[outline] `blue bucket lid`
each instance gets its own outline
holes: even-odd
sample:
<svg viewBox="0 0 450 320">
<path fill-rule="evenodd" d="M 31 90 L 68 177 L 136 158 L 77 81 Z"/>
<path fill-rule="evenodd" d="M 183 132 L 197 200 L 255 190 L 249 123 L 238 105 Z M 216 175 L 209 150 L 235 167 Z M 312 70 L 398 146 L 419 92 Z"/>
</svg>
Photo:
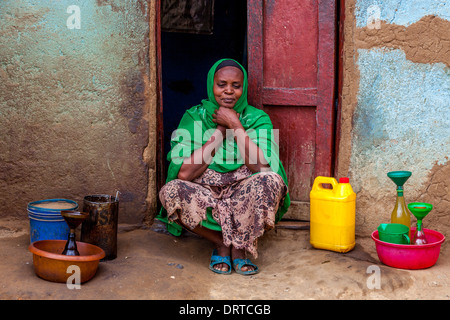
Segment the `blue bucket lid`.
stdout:
<svg viewBox="0 0 450 320">
<path fill-rule="evenodd" d="M 45 200 L 41 200 L 28 203 L 28 210 L 34 212 L 44 214 L 55 214 L 60 215 L 61 210 L 77 210 L 78 206 L 77 202 L 67 199 L 47 199 Z M 48 207 L 44 206 L 48 203 Z M 58 204 L 62 204 L 59 207 Z"/>
</svg>

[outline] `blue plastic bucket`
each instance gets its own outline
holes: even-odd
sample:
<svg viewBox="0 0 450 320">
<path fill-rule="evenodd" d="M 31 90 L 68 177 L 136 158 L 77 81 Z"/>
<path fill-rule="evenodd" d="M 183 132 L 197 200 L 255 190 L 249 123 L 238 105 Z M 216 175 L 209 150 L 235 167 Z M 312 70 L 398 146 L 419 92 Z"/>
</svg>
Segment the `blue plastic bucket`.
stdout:
<svg viewBox="0 0 450 320">
<path fill-rule="evenodd" d="M 67 240 L 70 230 L 67 224 L 61 214 L 61 210 L 75 210 L 79 207 L 75 201 L 66 199 L 50 199 L 44 200 L 30 202 L 27 209 L 30 222 L 30 243 L 41 240 Z"/>
</svg>

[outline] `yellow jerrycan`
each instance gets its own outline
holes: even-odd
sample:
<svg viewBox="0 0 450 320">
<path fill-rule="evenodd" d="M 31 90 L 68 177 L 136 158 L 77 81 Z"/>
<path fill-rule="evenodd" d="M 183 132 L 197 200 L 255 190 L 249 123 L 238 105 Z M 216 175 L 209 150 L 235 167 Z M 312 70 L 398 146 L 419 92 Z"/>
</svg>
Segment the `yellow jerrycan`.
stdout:
<svg viewBox="0 0 450 320">
<path fill-rule="evenodd" d="M 334 251 L 344 253 L 353 249 L 355 245 L 355 211 L 356 195 L 351 186 L 348 178 L 340 178 L 339 183 L 332 177 L 317 176 L 315 180 L 310 195 L 310 243 L 314 248 Z M 333 189 L 325 188 L 323 184 L 330 184 Z"/>
</svg>

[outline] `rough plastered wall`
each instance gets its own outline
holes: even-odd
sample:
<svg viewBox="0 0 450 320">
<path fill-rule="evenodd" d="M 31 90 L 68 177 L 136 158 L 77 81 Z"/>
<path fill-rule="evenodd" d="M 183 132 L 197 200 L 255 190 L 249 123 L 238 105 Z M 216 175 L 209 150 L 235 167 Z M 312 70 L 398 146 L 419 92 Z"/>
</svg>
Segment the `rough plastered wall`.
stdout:
<svg viewBox="0 0 450 320">
<path fill-rule="evenodd" d="M 368 236 L 380 223 L 388 222 L 396 200 L 395 184 L 386 176 L 387 172 L 397 170 L 408 170 L 413 174 L 404 186 L 406 203 L 419 201 L 432 203 L 434 208 L 424 221 L 426 227 L 450 234 L 450 72 L 450 5 L 448 1 L 426 0 L 352 0 L 345 1 L 344 50 L 343 83 L 338 176 L 349 175 L 354 189 L 357 193 L 357 233 Z M 413 224 L 417 220 L 412 216 Z"/>
<path fill-rule="evenodd" d="M 0 5 L 0 212 L 0 217 L 19 217 L 27 219 L 27 202 L 52 198 L 66 198 L 76 200 L 81 206 L 83 197 L 90 194 L 114 194 L 120 190 L 119 223 L 140 223 L 150 212 L 156 202 L 150 195 L 155 192 L 150 183 L 154 170 L 154 140 L 148 132 L 154 132 L 154 66 L 152 39 L 154 14 L 153 1 L 137 0 L 116 1 L 30 0 L 1 0 Z"/>
</svg>

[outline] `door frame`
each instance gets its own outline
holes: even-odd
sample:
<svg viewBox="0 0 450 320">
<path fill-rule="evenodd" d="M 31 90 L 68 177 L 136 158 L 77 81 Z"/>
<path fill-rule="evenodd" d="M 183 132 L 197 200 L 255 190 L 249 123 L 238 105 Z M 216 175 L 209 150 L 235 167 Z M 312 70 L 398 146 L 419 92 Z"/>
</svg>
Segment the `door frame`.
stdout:
<svg viewBox="0 0 450 320">
<path fill-rule="evenodd" d="M 342 103 L 343 75 L 344 45 L 345 0 L 336 0 L 336 6 L 332 10 L 326 7 L 325 1 L 319 0 L 319 20 L 330 14 L 335 14 L 335 49 L 332 54 L 328 53 L 327 58 L 328 63 L 334 64 L 335 70 L 335 85 L 331 94 L 328 90 L 327 94 L 332 97 L 330 103 L 336 106 L 335 113 L 332 118 L 334 121 L 325 125 L 334 127 L 331 132 L 335 135 L 332 140 L 334 145 L 327 145 L 326 148 L 331 151 L 332 157 L 326 167 L 320 169 L 327 172 L 333 177 L 338 166 L 338 160 L 340 136 L 340 126 Z M 162 90 L 162 65 L 161 42 L 161 0 L 154 0 L 155 14 L 156 73 L 156 132 L 156 182 L 157 194 L 165 183 L 166 175 L 164 161 L 165 154 L 164 149 L 163 107 Z M 248 0 L 247 8 L 250 3 L 259 2 L 260 14 L 248 16 L 248 30 L 252 32 L 256 32 L 261 44 L 263 28 L 262 27 L 263 9 L 261 0 Z M 258 81 L 256 77 L 250 77 L 249 82 L 249 103 L 257 107 L 263 105 L 262 98 L 255 94 L 262 91 L 262 81 Z M 255 50 L 257 44 L 253 41 L 247 44 L 248 50 L 247 56 L 260 62 L 254 69 L 249 70 L 249 74 L 262 73 L 263 61 L 262 52 Z M 311 104 L 315 98 L 317 101 L 318 92 L 311 98 L 311 92 L 304 92 L 300 94 L 305 102 Z M 319 40 L 322 32 L 328 31 L 325 29 L 319 29 Z M 160 208 L 159 198 L 157 196 L 158 208 L 158 213 Z M 318 87 L 319 92 L 328 88 Z M 256 28 L 254 27 L 258 22 L 260 27 Z M 319 133 L 318 138 L 324 134 Z"/>
<path fill-rule="evenodd" d="M 345 36 L 344 32 L 345 20 L 345 10 L 346 6 L 345 0 L 336 0 L 337 6 L 337 26 L 338 24 L 336 40 L 337 41 L 336 48 L 338 49 L 338 53 L 336 55 L 336 100 L 336 115 L 335 136 L 334 141 L 335 145 L 334 152 L 334 175 L 338 175 L 339 161 L 339 149 L 341 134 L 341 118 L 342 102 L 342 98 L 344 75 L 343 67 L 344 65 L 344 44 Z"/>
<path fill-rule="evenodd" d="M 315 175 L 332 176 L 334 172 L 335 122 L 336 62 L 337 6 L 335 0 L 318 0 L 318 51 L 317 55 L 319 61 L 317 75 L 317 89 L 281 89 L 263 88 L 263 72 L 264 58 L 262 50 L 263 46 L 263 30 L 264 6 L 262 0 L 248 0 L 248 7 L 252 6 L 254 12 L 248 15 L 248 33 L 253 35 L 248 41 L 248 61 L 249 85 L 248 90 L 249 104 L 261 109 L 265 105 L 276 105 L 291 104 L 305 106 L 317 106 L 316 113 L 316 138 Z M 324 22 L 329 20 L 332 15 L 333 24 Z M 335 71 L 332 73 L 328 72 L 331 67 Z M 328 86 L 330 82 L 334 83 L 333 87 Z M 334 47 L 332 51 L 328 50 L 330 46 Z M 250 63 L 251 59 L 255 63 Z"/>
<path fill-rule="evenodd" d="M 155 33 L 156 55 L 156 128 L 156 148 L 155 152 L 156 158 L 156 191 L 158 195 L 166 180 L 165 163 L 164 137 L 163 106 L 162 81 L 162 63 L 161 40 L 161 0 L 154 0 L 155 10 Z M 161 208 L 161 204 L 158 196 L 157 195 L 157 214 Z"/>
</svg>

